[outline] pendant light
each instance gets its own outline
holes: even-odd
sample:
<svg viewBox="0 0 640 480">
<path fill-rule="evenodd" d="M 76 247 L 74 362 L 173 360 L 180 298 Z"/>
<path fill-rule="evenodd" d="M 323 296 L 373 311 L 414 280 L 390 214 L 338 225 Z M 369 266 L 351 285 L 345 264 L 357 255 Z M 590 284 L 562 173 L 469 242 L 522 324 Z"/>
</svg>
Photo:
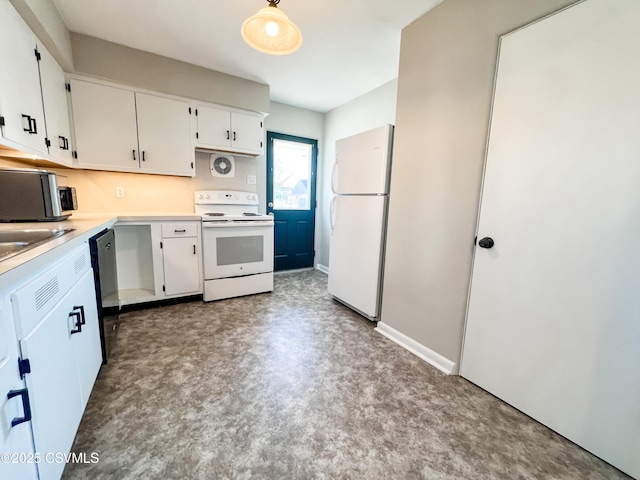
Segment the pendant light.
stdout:
<svg viewBox="0 0 640 480">
<path fill-rule="evenodd" d="M 286 14 L 276 6 L 280 3 L 280 0 L 267 0 L 270 5 L 259 10 L 257 14 L 245 20 L 241 28 L 241 32 L 244 39 L 250 46 L 261 52 L 273 55 L 286 55 L 294 52 L 299 49 L 302 43 L 302 36 L 300 31 L 296 25 L 290 21 Z"/>
</svg>

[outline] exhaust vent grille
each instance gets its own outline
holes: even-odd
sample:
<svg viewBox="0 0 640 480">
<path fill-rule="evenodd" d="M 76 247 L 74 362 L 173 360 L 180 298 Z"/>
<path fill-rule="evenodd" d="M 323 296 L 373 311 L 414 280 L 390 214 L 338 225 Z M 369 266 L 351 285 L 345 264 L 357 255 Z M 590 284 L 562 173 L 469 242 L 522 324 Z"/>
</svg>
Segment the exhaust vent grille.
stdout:
<svg viewBox="0 0 640 480">
<path fill-rule="evenodd" d="M 84 255 L 83 255 L 79 257 L 74 261 L 74 272 L 76 275 L 84 270 L 86 264 L 86 260 Z"/>
<path fill-rule="evenodd" d="M 36 310 L 40 310 L 50 300 L 59 292 L 59 286 L 58 277 L 56 276 L 49 281 L 41 287 L 35 292 L 35 300 Z"/>
</svg>

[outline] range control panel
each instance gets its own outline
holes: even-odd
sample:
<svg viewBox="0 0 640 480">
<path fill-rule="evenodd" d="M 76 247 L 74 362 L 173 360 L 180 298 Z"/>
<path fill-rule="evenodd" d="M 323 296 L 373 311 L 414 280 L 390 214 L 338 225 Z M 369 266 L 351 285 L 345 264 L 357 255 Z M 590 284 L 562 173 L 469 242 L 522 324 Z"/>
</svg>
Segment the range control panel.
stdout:
<svg viewBox="0 0 640 480">
<path fill-rule="evenodd" d="M 207 191 L 198 191 L 194 192 L 195 204 L 204 205 L 213 205 L 217 204 L 226 205 L 259 205 L 259 199 L 256 193 L 236 191 L 214 190 L 209 190 Z"/>
</svg>

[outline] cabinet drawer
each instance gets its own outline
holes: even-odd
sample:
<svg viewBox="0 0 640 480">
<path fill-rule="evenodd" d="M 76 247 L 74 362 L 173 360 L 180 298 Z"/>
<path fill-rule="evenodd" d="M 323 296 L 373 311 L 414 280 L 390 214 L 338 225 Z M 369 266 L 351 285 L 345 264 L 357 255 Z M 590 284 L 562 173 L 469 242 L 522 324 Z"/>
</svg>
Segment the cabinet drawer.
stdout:
<svg viewBox="0 0 640 480">
<path fill-rule="evenodd" d="M 162 238 L 188 237 L 196 237 L 201 224 L 198 222 L 192 222 L 188 223 L 162 223 Z"/>
</svg>

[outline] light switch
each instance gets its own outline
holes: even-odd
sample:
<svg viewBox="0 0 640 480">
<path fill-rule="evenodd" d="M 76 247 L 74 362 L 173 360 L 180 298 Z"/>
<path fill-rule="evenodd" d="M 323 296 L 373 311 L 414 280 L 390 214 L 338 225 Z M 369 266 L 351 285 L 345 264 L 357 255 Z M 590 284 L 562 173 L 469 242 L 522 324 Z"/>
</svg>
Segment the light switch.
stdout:
<svg viewBox="0 0 640 480">
<path fill-rule="evenodd" d="M 256 184 L 256 175 L 247 175 L 247 184 L 254 185 Z"/>
<path fill-rule="evenodd" d="M 124 198 L 125 196 L 125 192 L 124 187 L 116 187 L 116 198 Z"/>
</svg>

